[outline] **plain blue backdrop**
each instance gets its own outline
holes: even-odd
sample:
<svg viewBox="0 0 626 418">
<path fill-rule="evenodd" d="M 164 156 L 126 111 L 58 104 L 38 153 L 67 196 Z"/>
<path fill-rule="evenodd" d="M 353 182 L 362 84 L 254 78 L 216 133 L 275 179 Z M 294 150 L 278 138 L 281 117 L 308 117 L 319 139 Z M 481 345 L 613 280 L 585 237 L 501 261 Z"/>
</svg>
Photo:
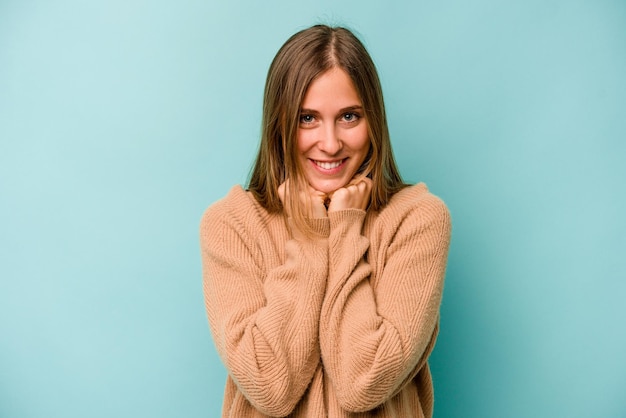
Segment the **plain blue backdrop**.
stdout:
<svg viewBox="0 0 626 418">
<path fill-rule="evenodd" d="M 294 32 L 318 22 L 351 26 L 359 35 L 376 61 L 383 82 L 393 144 L 402 173 L 411 182 L 423 181 L 450 206 L 454 227 L 441 320 L 441 334 L 431 361 L 436 391 L 435 418 L 626 417 L 626 190 L 626 2 L 618 0 L 438 1 L 252 2 L 112 0 L 0 0 L 0 418 L 60 417 L 219 417 L 226 373 L 214 349 L 203 308 L 198 226 L 202 211 L 237 183 L 244 183 L 256 151 L 260 129 L 262 91 L 267 68 L 280 45 Z"/>
</svg>

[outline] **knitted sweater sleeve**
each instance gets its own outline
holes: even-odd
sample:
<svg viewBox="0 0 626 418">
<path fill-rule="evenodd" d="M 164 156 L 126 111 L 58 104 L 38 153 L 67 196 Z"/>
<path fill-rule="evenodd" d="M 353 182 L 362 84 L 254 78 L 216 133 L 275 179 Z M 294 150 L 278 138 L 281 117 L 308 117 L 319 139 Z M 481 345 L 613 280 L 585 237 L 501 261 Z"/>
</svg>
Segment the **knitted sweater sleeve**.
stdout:
<svg viewBox="0 0 626 418">
<path fill-rule="evenodd" d="M 318 337 L 320 311 L 328 273 L 327 238 L 329 226 L 327 218 L 314 226 L 320 234 L 311 240 L 290 239 L 285 245 L 284 263 L 268 269 L 264 265 L 264 241 L 259 239 L 264 228 L 255 218 L 253 210 L 242 213 L 240 208 L 218 205 L 206 211 L 201 223 L 201 244 L 205 301 L 209 322 L 217 349 L 231 377 L 240 391 L 257 410 L 269 416 L 284 416 L 290 414 L 303 395 L 319 363 L 320 355 Z"/>
<path fill-rule="evenodd" d="M 361 232 L 365 213 L 357 210 L 330 213 L 331 229 L 329 240 L 329 277 L 320 319 L 320 339 L 322 358 L 338 400 L 345 410 L 355 412 L 371 410 L 396 394 L 417 372 L 424 364 L 433 347 L 438 327 L 439 312 L 450 236 L 450 218 L 446 206 L 435 196 L 427 194 L 426 199 L 400 216 L 386 219 L 385 229 L 389 240 L 377 253 L 377 276 L 375 288 L 371 283 L 372 269 L 366 258 L 370 242 Z"/>
</svg>

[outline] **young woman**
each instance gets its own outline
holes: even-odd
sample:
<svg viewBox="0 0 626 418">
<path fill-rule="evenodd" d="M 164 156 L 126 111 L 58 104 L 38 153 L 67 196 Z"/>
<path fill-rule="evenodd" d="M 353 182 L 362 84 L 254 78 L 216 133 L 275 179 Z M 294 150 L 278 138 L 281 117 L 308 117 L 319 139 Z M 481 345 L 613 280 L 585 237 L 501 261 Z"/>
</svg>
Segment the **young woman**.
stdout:
<svg viewBox="0 0 626 418">
<path fill-rule="evenodd" d="M 264 98 L 261 145 L 247 190 L 237 186 L 205 212 L 201 224 L 204 293 L 209 322 L 215 344 L 228 372 L 223 409 L 223 417 L 432 417 L 433 387 L 427 361 L 435 343 L 451 227 L 447 207 L 422 184 L 408 186 L 402 182 L 392 155 L 380 83 L 372 60 L 360 41 L 349 30 L 318 25 L 294 34 L 278 52 L 269 69 Z"/>
</svg>

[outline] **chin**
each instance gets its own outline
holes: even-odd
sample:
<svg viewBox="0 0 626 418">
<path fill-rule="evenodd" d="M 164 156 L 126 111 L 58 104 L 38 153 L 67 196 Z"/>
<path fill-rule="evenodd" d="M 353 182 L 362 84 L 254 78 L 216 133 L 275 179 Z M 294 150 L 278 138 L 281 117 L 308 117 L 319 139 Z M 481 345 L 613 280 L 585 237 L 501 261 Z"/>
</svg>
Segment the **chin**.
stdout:
<svg viewBox="0 0 626 418">
<path fill-rule="evenodd" d="M 341 187 L 330 187 L 326 188 L 322 187 L 323 188 L 317 189 L 317 190 L 328 195 L 329 194 L 331 194 L 340 188 Z"/>
<path fill-rule="evenodd" d="M 314 182 L 309 182 L 310 185 L 315 189 L 321 192 L 328 194 L 330 194 L 341 188 L 345 186 L 348 182 L 339 181 L 337 182 L 330 182 L 326 183 Z"/>
</svg>

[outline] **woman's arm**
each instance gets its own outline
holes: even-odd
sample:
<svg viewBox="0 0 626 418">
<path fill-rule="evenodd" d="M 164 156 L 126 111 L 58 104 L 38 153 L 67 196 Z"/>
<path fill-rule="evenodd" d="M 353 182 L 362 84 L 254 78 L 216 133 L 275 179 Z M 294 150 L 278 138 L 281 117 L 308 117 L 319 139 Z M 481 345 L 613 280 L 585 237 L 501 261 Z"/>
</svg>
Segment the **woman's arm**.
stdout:
<svg viewBox="0 0 626 418">
<path fill-rule="evenodd" d="M 284 416 L 290 413 L 303 395 L 318 365 L 320 356 L 318 339 L 319 317 L 328 271 L 327 243 L 328 219 L 316 221 L 315 228 L 320 234 L 309 240 L 290 239 L 286 242 L 284 263 L 267 271 L 262 264 L 272 262 L 262 248 L 265 244 L 259 237 L 265 233 L 260 223 L 236 217 L 234 207 L 206 211 L 201 224 L 201 240 L 205 302 L 210 324 L 217 349 L 228 371 L 238 388 L 256 409 L 270 416 Z"/>
<path fill-rule="evenodd" d="M 373 409 L 397 393 L 425 362 L 434 345 L 450 235 L 450 218 L 445 204 L 432 195 L 426 195 L 416 207 L 397 219 L 386 218 L 386 235 L 390 236 L 387 249 L 381 248 L 376 259 L 380 266 L 375 289 L 369 281 L 373 270 L 364 257 L 371 243 L 361 233 L 365 212 L 357 210 L 347 210 L 330 213 L 331 229 L 329 240 L 329 279 L 320 319 L 320 344 L 325 369 L 331 380 L 338 399 L 344 409 L 355 412 Z"/>
</svg>

